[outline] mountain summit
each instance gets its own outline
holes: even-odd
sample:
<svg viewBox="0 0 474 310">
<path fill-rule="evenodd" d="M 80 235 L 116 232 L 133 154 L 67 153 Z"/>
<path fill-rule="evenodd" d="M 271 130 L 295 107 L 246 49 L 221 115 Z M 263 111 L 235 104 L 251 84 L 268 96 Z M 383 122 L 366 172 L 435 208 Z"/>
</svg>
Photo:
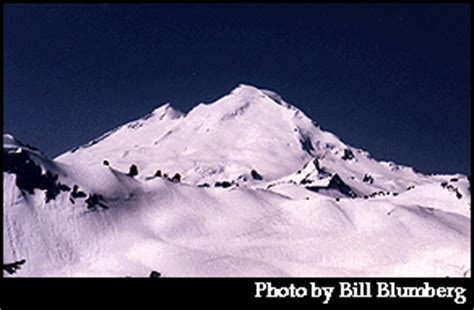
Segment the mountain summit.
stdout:
<svg viewBox="0 0 474 310">
<path fill-rule="evenodd" d="M 226 178 L 236 178 L 243 172 L 253 168 L 260 169 L 271 178 L 283 176 L 297 169 L 313 156 L 301 148 L 301 142 L 310 139 L 308 136 L 312 130 L 316 135 L 321 133 L 302 112 L 282 101 L 276 94 L 245 85 L 240 85 L 229 94 L 211 104 L 200 104 L 185 115 L 175 111 L 168 105 L 159 108 L 146 117 L 123 126 L 108 133 L 102 138 L 58 157 L 58 161 L 66 163 L 79 161 L 90 165 L 99 164 L 106 158 L 116 167 L 125 168 L 133 162 L 137 164 L 144 173 L 153 174 L 158 168 L 167 169 L 179 169 L 186 181 L 191 183 L 215 181 L 215 177 Z"/>
<path fill-rule="evenodd" d="M 274 92 L 247 85 L 240 85 L 227 95 L 212 103 L 201 103 L 184 115 L 167 103 L 139 119 L 112 130 L 98 138 L 50 160 L 37 150 L 18 141 L 12 135 L 4 135 L 4 207 L 5 263 L 23 262 L 19 276 L 142 276 L 158 269 L 163 276 L 410 276 L 466 276 L 469 272 L 470 181 L 464 175 L 422 175 L 411 168 L 373 159 L 368 152 L 345 143 L 332 133 L 323 130 L 301 111 Z"/>
<path fill-rule="evenodd" d="M 421 182 L 423 178 L 411 169 L 397 166 L 389 163 L 379 163 L 371 159 L 367 152 L 349 146 L 340 141 L 335 135 L 322 130 L 300 110 L 287 103 L 276 93 L 246 85 L 240 85 L 229 94 L 211 104 L 199 104 L 185 115 L 175 110 L 168 103 L 142 118 L 113 130 L 83 146 L 57 157 L 56 161 L 68 164 L 78 164 L 90 166 L 100 166 L 105 159 L 115 168 L 126 171 L 131 164 L 137 165 L 142 172 L 138 178 L 152 176 L 158 169 L 180 173 L 184 182 L 194 185 L 225 180 L 234 180 L 246 175 L 253 169 L 257 171 L 268 180 L 274 180 L 288 175 L 300 169 L 313 158 L 317 158 L 328 171 L 336 172 L 349 183 L 353 180 L 362 180 L 365 174 L 372 173 L 382 178 L 377 182 L 383 190 L 402 190 L 393 180 L 403 179 L 402 185 Z M 366 195 L 371 192 L 362 190 Z M 386 175 L 390 180 L 384 181 Z"/>
</svg>

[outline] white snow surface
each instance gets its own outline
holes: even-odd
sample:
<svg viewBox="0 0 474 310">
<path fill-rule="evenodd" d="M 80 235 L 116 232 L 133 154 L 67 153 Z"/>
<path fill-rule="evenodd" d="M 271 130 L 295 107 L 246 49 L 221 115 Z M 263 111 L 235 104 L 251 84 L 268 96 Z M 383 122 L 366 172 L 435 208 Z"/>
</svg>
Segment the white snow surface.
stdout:
<svg viewBox="0 0 474 310">
<path fill-rule="evenodd" d="M 143 118 L 120 127 L 89 143 L 49 161 L 42 153 L 26 146 L 10 135 L 4 135 L 4 152 L 26 151 L 42 169 L 58 175 L 60 182 L 71 187 L 76 183 L 83 192 L 101 194 L 108 209 L 88 210 L 83 199 L 70 200 L 70 192 L 64 191 L 46 204 L 44 191 L 37 189 L 32 196 L 18 188 L 15 174 L 4 172 L 4 241 L 4 264 L 25 259 L 25 264 L 12 277 L 62 277 L 77 276 L 146 277 L 154 269 L 165 277 L 226 276 L 408 276 L 461 277 L 470 275 L 470 182 L 465 175 L 424 175 L 406 167 L 373 159 L 366 151 L 347 145 L 333 134 L 321 129 L 301 111 L 286 102 L 276 93 L 241 84 L 228 95 L 210 104 L 199 104 L 186 115 L 165 104 Z M 358 197 L 349 197 L 337 189 L 327 188 L 336 174 Z M 181 182 L 172 182 L 167 178 L 154 176 L 157 169 L 171 177 L 176 173 L 181 174 Z M 126 174 L 133 163 L 138 167 L 139 175 L 132 178 Z M 213 186 L 222 181 L 232 182 L 229 188 Z M 251 170 L 257 171 L 263 180 L 253 178 Z M 371 176 L 372 182 L 364 181 L 364 176 Z M 111 166 L 103 165 L 105 159 Z"/>
</svg>

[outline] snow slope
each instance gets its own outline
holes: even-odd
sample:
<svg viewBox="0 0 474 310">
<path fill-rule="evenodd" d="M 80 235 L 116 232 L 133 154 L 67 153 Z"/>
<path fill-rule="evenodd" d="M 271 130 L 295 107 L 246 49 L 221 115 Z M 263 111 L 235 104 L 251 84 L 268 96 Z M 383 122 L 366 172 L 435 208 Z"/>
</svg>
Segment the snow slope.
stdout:
<svg viewBox="0 0 474 310">
<path fill-rule="evenodd" d="M 303 113 L 273 92 L 241 84 L 228 95 L 211 104 L 199 104 L 187 114 L 174 110 L 168 103 L 140 119 L 113 130 L 101 137 L 51 160 L 8 135 L 4 135 L 4 155 L 22 161 L 18 169 L 4 167 L 4 263 L 25 259 L 26 263 L 14 276 L 147 276 L 153 269 L 166 276 L 470 276 L 470 182 L 464 175 L 423 175 L 410 168 L 375 160 L 365 151 L 345 144 L 333 134 L 323 130 Z M 22 165 L 30 157 L 41 169 L 42 177 L 48 170 L 53 177 L 32 192 L 22 189 L 25 169 Z M 100 204 L 88 208 L 87 198 L 94 194 L 99 195 Z M 140 172 L 135 178 L 126 174 L 133 163 Z M 73 198 L 74 184 L 88 197 Z M 181 175 L 180 183 L 169 180 L 176 172 Z M 215 186 L 226 180 L 229 186 Z M 161 169 L 161 177 L 154 174 Z"/>
</svg>

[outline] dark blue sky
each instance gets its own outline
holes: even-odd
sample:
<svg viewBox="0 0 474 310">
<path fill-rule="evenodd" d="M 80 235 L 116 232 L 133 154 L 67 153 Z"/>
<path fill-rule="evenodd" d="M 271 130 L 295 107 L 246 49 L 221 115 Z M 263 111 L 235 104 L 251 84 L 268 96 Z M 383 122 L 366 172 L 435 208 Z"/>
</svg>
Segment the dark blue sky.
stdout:
<svg viewBox="0 0 474 310">
<path fill-rule="evenodd" d="M 181 111 L 187 111 L 199 102 L 211 102 L 227 93 L 241 82 L 273 90 L 347 143 L 368 150 L 376 159 L 384 159 L 411 166 L 421 172 L 460 172 L 470 175 L 470 111 L 470 6 L 466 4 L 381 5 L 315 4 L 240 4 L 122 5 L 112 4 L 78 5 L 70 4 L 52 5 L 4 4 L 4 131 L 12 133 L 24 142 L 37 146 L 51 157 L 84 143 L 121 124 L 142 116 L 163 103 L 170 102 Z"/>
</svg>

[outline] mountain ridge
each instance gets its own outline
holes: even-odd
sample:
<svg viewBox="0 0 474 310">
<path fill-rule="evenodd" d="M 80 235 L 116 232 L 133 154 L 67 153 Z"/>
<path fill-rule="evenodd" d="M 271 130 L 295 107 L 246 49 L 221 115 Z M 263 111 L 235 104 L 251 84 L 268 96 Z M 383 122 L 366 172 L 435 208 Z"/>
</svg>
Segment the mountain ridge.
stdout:
<svg viewBox="0 0 474 310">
<path fill-rule="evenodd" d="M 155 270 L 167 276 L 470 276 L 470 179 L 463 175 L 425 175 L 391 162 L 378 162 L 367 152 L 344 143 L 334 134 L 324 131 L 302 112 L 275 93 L 241 84 L 229 94 L 212 103 L 198 105 L 187 113 L 178 112 L 169 103 L 158 107 L 143 117 L 118 127 L 84 145 L 52 159 L 4 133 L 4 263 L 24 261 L 18 276 L 144 276 Z"/>
<path fill-rule="evenodd" d="M 163 105 L 141 118 L 119 127 L 73 152 L 67 152 L 54 159 L 61 163 L 84 161 L 91 165 L 100 165 L 103 160 L 107 160 L 120 169 L 125 170 L 132 164 L 137 164 L 146 175 L 153 175 L 163 164 L 165 169 L 175 169 L 183 176 L 183 180 L 192 184 L 211 183 L 225 179 L 235 180 L 248 171 L 255 169 L 265 174 L 271 179 L 277 179 L 293 173 L 314 158 L 320 159 L 322 164 L 332 166 L 332 170 L 337 171 L 337 166 L 344 165 L 348 171 L 341 177 L 347 179 L 356 162 L 361 161 L 383 174 L 404 170 L 411 179 L 421 175 L 409 167 L 397 165 L 391 162 L 374 162 L 368 152 L 345 144 L 333 134 L 323 130 L 300 110 L 284 101 L 277 93 L 241 84 L 228 94 L 212 103 L 198 105 L 185 114 L 174 110 L 170 104 Z M 168 164 L 179 160 L 179 165 Z M 146 162 L 145 157 L 154 159 Z"/>
</svg>

